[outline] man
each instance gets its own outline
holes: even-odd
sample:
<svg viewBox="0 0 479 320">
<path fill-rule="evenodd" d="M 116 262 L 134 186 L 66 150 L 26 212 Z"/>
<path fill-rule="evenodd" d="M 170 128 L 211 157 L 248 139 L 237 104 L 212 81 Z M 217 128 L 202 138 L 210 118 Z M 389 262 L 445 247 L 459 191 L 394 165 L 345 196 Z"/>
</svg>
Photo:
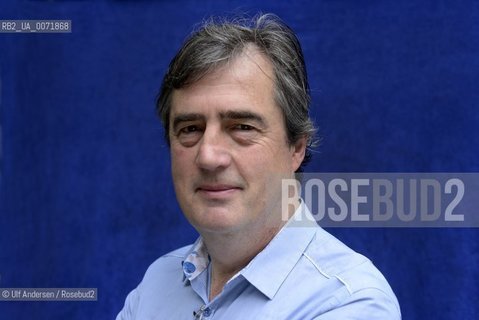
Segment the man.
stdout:
<svg viewBox="0 0 479 320">
<path fill-rule="evenodd" d="M 171 155 L 173 181 L 178 201 L 184 214 L 201 236 L 194 244 L 174 251 L 160 258 L 150 266 L 139 286 L 130 293 L 118 319 L 401 319 L 400 310 L 395 296 L 385 279 L 369 260 L 348 248 L 313 222 L 306 226 L 296 221 L 312 216 L 299 198 L 296 206 L 282 207 L 281 179 L 292 179 L 300 169 L 314 140 L 315 129 L 308 115 L 309 103 L 308 85 L 301 47 L 294 33 L 275 16 L 262 15 L 249 22 L 209 22 L 191 36 L 174 58 L 164 79 L 158 102 L 158 111 L 163 121 Z"/>
</svg>

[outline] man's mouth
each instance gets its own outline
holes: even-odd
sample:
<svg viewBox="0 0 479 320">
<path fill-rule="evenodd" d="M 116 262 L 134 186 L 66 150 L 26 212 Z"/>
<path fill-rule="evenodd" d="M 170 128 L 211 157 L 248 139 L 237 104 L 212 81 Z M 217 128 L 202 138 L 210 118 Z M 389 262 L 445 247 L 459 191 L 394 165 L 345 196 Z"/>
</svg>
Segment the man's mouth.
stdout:
<svg viewBox="0 0 479 320">
<path fill-rule="evenodd" d="M 229 197 L 235 193 L 241 190 L 241 188 L 237 186 L 225 184 L 204 184 L 206 185 L 201 185 L 195 190 L 203 196 L 207 198 L 216 199 L 224 199 Z"/>
</svg>

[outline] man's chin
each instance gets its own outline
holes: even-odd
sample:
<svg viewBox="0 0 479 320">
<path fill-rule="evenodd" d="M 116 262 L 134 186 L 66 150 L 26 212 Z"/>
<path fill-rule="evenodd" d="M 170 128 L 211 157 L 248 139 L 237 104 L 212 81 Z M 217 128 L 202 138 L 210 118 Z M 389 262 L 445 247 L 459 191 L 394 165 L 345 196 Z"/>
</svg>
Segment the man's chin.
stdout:
<svg viewBox="0 0 479 320">
<path fill-rule="evenodd" d="M 195 228 L 200 234 L 204 233 L 208 233 L 225 234 L 234 232 L 242 228 L 241 227 L 242 223 L 236 219 L 232 219 L 232 216 L 225 217 L 224 215 L 218 215 L 210 214 L 207 218 L 191 220 L 190 221 Z"/>
<path fill-rule="evenodd" d="M 190 206 L 191 210 L 183 211 L 189 221 L 195 228 L 199 232 L 230 233 L 242 228 L 243 225 L 247 224 L 248 214 L 251 214 L 251 211 L 230 201 L 226 203 L 206 203 L 200 200 L 195 203 L 195 206 Z"/>
</svg>

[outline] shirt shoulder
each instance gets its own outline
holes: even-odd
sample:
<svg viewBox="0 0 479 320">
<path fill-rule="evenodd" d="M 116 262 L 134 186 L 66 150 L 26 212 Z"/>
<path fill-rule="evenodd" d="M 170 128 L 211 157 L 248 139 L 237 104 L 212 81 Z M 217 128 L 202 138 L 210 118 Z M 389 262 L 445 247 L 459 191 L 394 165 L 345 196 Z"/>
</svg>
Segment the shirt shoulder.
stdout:
<svg viewBox="0 0 479 320">
<path fill-rule="evenodd" d="M 194 244 L 190 244 L 185 246 L 184 246 L 167 253 L 158 259 L 160 259 L 166 257 L 175 257 L 177 258 L 182 257 L 184 258 L 188 253 L 190 251 Z"/>
<path fill-rule="evenodd" d="M 358 283 L 353 283 L 359 274 L 370 280 L 377 279 L 385 281 L 384 277 L 368 258 L 354 251 L 332 235 L 320 228 L 316 232 L 314 238 L 306 249 L 303 254 L 315 267 L 322 275 L 328 278 L 335 277 L 340 277 L 348 280 L 348 289 L 354 291 L 364 285 L 373 284 L 366 281 L 361 281 Z"/>
<path fill-rule="evenodd" d="M 116 318 L 118 320 L 143 319 L 152 319 L 166 306 L 174 303 L 167 299 L 175 299 L 183 294 L 180 290 L 184 289 L 181 263 L 193 245 L 189 245 L 170 252 L 158 258 L 150 265 L 144 275 L 142 280 L 138 286 L 129 293 L 125 301 L 125 305 Z"/>
<path fill-rule="evenodd" d="M 165 254 L 157 259 L 150 265 L 145 273 L 143 280 L 144 281 L 153 276 L 163 275 L 165 271 L 166 272 L 174 272 L 181 269 L 181 263 L 185 258 L 191 249 L 193 245 L 192 244 L 174 250 L 170 252 Z"/>
<path fill-rule="evenodd" d="M 364 308 L 368 305 L 372 307 L 376 313 L 380 310 L 390 314 L 390 319 L 400 319 L 400 310 L 398 301 L 393 291 L 385 278 L 369 259 L 353 250 L 323 229 L 319 228 L 316 233 L 315 237 L 303 254 L 310 264 L 312 264 L 320 276 L 335 281 L 340 284 L 341 289 L 335 292 L 332 304 L 336 304 L 335 308 L 341 308 L 346 305 L 350 308 L 357 304 L 359 308 Z"/>
</svg>

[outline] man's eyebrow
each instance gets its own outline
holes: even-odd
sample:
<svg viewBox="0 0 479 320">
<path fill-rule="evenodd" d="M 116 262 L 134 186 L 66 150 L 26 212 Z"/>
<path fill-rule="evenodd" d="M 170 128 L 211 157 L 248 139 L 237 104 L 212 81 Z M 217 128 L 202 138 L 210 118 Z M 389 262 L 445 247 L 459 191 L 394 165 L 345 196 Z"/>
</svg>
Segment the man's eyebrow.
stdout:
<svg viewBox="0 0 479 320">
<path fill-rule="evenodd" d="M 179 123 L 180 124 L 182 122 L 187 122 L 192 121 L 203 120 L 205 119 L 204 115 L 202 115 L 198 113 L 183 113 L 181 114 L 175 115 L 173 118 L 173 129 L 175 130 Z"/>
<path fill-rule="evenodd" d="M 256 113 L 248 111 L 226 111 L 228 112 L 220 113 L 220 118 L 223 119 L 244 120 L 252 120 L 257 122 L 261 125 L 265 126 L 266 122 L 264 118 L 260 115 Z"/>
</svg>

